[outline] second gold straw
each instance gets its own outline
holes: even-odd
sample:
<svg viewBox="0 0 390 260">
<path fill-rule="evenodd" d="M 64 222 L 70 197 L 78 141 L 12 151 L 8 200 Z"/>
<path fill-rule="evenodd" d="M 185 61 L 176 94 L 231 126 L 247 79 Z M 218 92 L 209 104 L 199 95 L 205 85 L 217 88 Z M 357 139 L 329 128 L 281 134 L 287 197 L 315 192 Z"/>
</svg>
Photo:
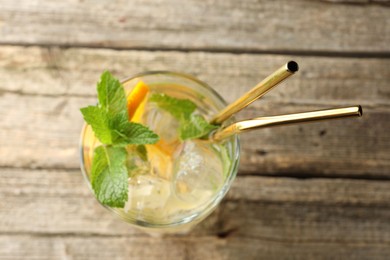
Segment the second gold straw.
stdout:
<svg viewBox="0 0 390 260">
<path fill-rule="evenodd" d="M 218 130 L 212 134 L 211 138 L 215 141 L 222 140 L 232 135 L 255 129 L 267 127 L 284 125 L 322 120 L 358 116 L 358 117 L 362 116 L 363 111 L 361 106 L 355 106 L 351 107 L 339 108 L 324 110 L 307 112 L 291 114 L 275 116 L 265 117 L 261 117 L 243 121 L 232 124 L 224 128 Z"/>
</svg>

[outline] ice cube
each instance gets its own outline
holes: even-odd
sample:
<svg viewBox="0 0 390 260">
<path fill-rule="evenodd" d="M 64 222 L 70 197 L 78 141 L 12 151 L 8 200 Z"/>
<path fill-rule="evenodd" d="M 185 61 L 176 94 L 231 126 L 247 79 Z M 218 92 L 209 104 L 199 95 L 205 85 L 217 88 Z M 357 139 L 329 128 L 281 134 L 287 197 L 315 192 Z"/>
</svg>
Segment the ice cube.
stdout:
<svg viewBox="0 0 390 260">
<path fill-rule="evenodd" d="M 141 213 L 144 211 L 148 211 L 149 212 L 155 210 L 162 209 L 165 205 L 171 193 L 170 187 L 170 183 L 167 181 L 157 177 L 149 175 L 138 175 L 133 177 L 129 178 L 129 183 L 128 200 L 124 208 L 125 212 L 132 211 L 137 211 Z"/>
<path fill-rule="evenodd" d="M 170 113 L 160 108 L 155 104 L 151 102 L 147 104 L 143 118 L 144 123 L 152 130 L 160 136 L 160 140 L 164 140 L 164 142 L 168 145 L 174 142 L 177 142 L 178 138 L 178 134 L 179 124 L 178 120 L 173 117 Z"/>
<path fill-rule="evenodd" d="M 210 144 L 205 141 L 195 140 L 185 142 L 181 151 L 177 157 L 174 165 L 173 188 L 178 198 L 191 203 L 196 202 L 200 203 L 208 200 L 222 187 L 224 180 L 223 167 L 221 159 L 211 144 Z"/>
</svg>

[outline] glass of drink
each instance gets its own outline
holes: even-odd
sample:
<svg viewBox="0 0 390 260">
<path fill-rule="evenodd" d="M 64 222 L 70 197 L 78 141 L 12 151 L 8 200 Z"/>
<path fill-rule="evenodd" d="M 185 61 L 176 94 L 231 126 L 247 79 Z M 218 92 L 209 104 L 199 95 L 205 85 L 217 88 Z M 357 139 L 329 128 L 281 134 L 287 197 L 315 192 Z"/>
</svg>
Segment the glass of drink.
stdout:
<svg viewBox="0 0 390 260">
<path fill-rule="evenodd" d="M 189 75 L 178 73 L 177 72 L 148 72 L 137 75 L 123 81 L 122 84 L 127 95 L 132 92 L 136 85 L 141 81 L 148 86 L 149 92 L 137 109 L 131 120 L 147 126 L 161 137 L 157 144 L 145 145 L 148 160 L 143 160 L 132 146 L 127 147 L 128 153 L 127 164 L 137 168 L 128 176 L 128 199 L 123 208 L 106 207 L 125 221 L 146 231 L 154 231 L 164 233 L 181 233 L 186 232 L 206 217 L 213 211 L 229 189 L 237 173 L 240 153 L 238 136 L 234 135 L 219 142 L 212 142 L 208 140 L 197 139 L 181 141 L 178 133 L 179 121 L 169 113 L 152 102 L 147 98 L 154 93 L 164 94 L 176 98 L 189 100 L 196 104 L 196 112 L 208 120 L 227 105 L 221 96 L 205 83 Z M 81 170 L 90 187 L 91 168 L 94 150 L 100 144 L 90 126 L 85 123 L 81 135 Z M 232 119 L 223 123 L 231 123 Z"/>
</svg>

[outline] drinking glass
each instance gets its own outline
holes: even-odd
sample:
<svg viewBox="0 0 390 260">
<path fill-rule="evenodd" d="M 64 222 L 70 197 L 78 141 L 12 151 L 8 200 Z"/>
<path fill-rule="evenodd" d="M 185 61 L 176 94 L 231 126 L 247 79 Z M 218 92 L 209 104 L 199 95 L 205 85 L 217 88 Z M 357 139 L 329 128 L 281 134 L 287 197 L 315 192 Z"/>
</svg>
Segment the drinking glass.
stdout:
<svg viewBox="0 0 390 260">
<path fill-rule="evenodd" d="M 148 160 L 157 160 L 157 173 L 151 173 L 150 162 L 145 163 L 145 172 L 129 177 L 129 198 L 124 208 L 115 208 L 104 206 L 123 220 L 130 224 L 148 232 L 173 233 L 185 233 L 210 214 L 221 201 L 229 189 L 237 173 L 240 154 L 240 147 L 238 135 L 234 135 L 218 143 L 213 143 L 207 140 L 193 140 L 178 144 L 176 143 L 176 150 L 160 155 L 161 151 L 155 151 L 152 145 L 148 145 Z M 196 104 L 198 112 L 208 120 L 227 105 L 220 95 L 205 83 L 190 75 L 174 72 L 162 71 L 140 73 L 121 82 L 127 95 L 131 92 L 138 82 L 142 81 L 149 87 L 151 92 L 163 93 L 167 95 L 182 99 L 187 99 Z M 169 143 L 171 138 L 177 132 L 178 124 L 170 115 L 150 104 L 144 104 L 145 114 L 142 122 L 158 133 L 163 141 Z M 80 146 L 82 174 L 91 190 L 90 178 L 92 161 L 94 148 L 100 145 L 89 125 L 85 124 L 82 129 Z M 232 122 L 233 118 L 223 123 L 228 124 Z M 196 169 L 192 173 L 189 169 Z M 166 164 L 164 160 L 171 162 Z"/>
</svg>

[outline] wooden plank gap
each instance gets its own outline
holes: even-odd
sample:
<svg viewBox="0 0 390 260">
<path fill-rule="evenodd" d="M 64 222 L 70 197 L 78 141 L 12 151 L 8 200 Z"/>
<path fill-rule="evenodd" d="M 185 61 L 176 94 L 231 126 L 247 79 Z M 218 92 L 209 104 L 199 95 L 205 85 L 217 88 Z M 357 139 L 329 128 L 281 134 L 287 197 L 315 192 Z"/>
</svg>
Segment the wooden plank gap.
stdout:
<svg viewBox="0 0 390 260">
<path fill-rule="evenodd" d="M 390 59 L 390 51 L 336 51 L 314 50 L 293 50 L 275 49 L 237 48 L 211 47 L 207 48 L 195 47 L 186 47 L 188 48 L 176 47 L 172 48 L 168 47 L 139 47 L 103 46 L 84 44 L 62 44 L 42 43 L 36 44 L 6 41 L 0 42 L 0 46 L 36 47 L 47 48 L 59 48 L 65 50 L 71 48 L 82 48 L 103 50 L 134 51 L 165 52 L 198 53 L 196 52 L 207 53 L 238 54 L 253 54 L 276 55 L 286 55 L 308 57 L 322 57 L 345 58 L 356 58 L 358 59 L 367 58 Z"/>
</svg>

